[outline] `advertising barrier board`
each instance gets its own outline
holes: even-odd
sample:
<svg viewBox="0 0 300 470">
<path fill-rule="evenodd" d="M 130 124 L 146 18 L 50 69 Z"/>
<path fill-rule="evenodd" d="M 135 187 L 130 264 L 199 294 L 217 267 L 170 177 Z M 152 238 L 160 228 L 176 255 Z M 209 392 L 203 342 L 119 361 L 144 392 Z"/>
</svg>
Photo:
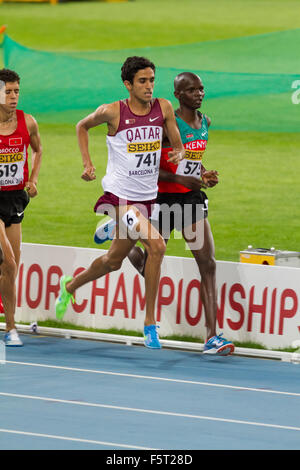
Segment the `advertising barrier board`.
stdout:
<svg viewBox="0 0 300 470">
<path fill-rule="evenodd" d="M 292 342 L 300 339 L 300 314 L 299 310 L 300 290 L 300 268 L 270 266 L 217 261 L 218 314 L 217 331 L 223 331 L 225 337 L 233 341 L 259 343 L 267 348 L 285 348 L 291 346 Z M 17 302 L 16 321 L 29 322 L 55 319 L 55 300 L 59 292 L 59 279 L 62 274 L 76 275 L 88 267 L 95 258 L 104 254 L 106 250 L 45 245 L 23 244 L 21 262 L 17 282 Z M 145 296 L 144 279 L 135 270 L 126 258 L 120 270 L 109 274 L 80 288 L 76 293 L 76 303 L 69 306 L 64 321 L 84 327 L 99 329 L 117 328 L 142 332 L 145 313 Z M 200 298 L 201 280 L 197 266 L 193 258 L 172 257 L 166 256 L 163 260 L 157 300 L 157 322 L 160 327 L 159 336 L 183 335 L 205 339 L 206 334 L 204 309 Z"/>
</svg>

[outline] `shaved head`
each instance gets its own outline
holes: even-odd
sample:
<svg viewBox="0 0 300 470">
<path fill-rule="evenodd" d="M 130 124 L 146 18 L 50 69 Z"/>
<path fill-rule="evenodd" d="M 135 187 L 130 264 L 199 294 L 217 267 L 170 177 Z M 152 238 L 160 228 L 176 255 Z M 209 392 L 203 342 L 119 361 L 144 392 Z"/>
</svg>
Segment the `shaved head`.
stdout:
<svg viewBox="0 0 300 470">
<path fill-rule="evenodd" d="M 193 73 L 189 72 L 184 72 L 179 74 L 175 77 L 174 84 L 174 88 L 175 92 L 180 92 L 191 80 L 198 79 L 202 82 L 201 78 L 197 75 Z"/>
<path fill-rule="evenodd" d="M 201 105 L 205 95 L 204 91 L 204 87 L 203 83 L 201 79 L 197 74 L 190 72 L 182 72 L 175 77 L 174 84 L 174 95 L 179 102 L 181 108 L 183 107 L 186 109 L 193 110 L 198 109 Z"/>
</svg>

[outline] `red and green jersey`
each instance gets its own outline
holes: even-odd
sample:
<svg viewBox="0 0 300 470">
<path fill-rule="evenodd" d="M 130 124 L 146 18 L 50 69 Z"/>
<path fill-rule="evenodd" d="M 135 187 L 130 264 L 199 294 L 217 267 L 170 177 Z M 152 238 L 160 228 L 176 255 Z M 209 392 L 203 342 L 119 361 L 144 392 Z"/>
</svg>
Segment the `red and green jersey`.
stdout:
<svg viewBox="0 0 300 470">
<path fill-rule="evenodd" d="M 168 153 L 173 149 L 169 147 L 163 147 L 161 155 L 160 168 L 172 173 L 182 175 L 200 178 L 201 174 L 202 158 L 207 145 L 208 137 L 208 125 L 206 117 L 202 114 L 202 124 L 200 129 L 195 129 L 191 127 L 176 114 L 176 120 L 180 133 L 182 142 L 186 150 L 185 158 L 177 165 L 168 161 L 169 158 Z M 183 193 L 191 190 L 180 184 L 162 181 L 158 181 L 158 192 L 179 193 L 177 192 Z"/>
</svg>

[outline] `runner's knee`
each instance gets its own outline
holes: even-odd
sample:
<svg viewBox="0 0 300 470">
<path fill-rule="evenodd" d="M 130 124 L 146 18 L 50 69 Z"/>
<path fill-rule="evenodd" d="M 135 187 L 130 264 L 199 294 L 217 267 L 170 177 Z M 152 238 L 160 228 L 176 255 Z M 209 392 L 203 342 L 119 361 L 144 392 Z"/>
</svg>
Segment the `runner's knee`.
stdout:
<svg viewBox="0 0 300 470">
<path fill-rule="evenodd" d="M 8 256 L 4 258 L 3 259 L 1 266 L 1 274 L 5 276 L 16 277 L 17 273 L 17 265 L 14 256 Z"/>
<path fill-rule="evenodd" d="M 149 247 L 147 247 L 148 255 L 149 256 L 151 256 L 153 258 L 161 258 L 164 256 L 166 249 L 166 245 L 163 239 L 161 237 L 160 239 L 154 240 L 149 244 Z"/>
<path fill-rule="evenodd" d="M 211 274 L 214 275 L 216 271 L 216 263 L 215 258 L 211 256 L 206 256 L 201 264 L 201 271 L 207 274 Z"/>
<path fill-rule="evenodd" d="M 116 271 L 120 269 L 122 265 L 123 260 L 121 260 L 108 253 L 109 254 L 105 255 L 105 263 L 107 267 L 108 267 L 110 271 Z"/>
</svg>

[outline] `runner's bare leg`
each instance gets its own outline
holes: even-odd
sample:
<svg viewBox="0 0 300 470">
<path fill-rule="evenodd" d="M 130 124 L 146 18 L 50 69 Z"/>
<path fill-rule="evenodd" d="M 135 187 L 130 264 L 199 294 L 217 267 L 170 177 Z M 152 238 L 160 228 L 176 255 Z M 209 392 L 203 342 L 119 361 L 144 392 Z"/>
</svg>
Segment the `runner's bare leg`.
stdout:
<svg viewBox="0 0 300 470">
<path fill-rule="evenodd" d="M 0 243 L 3 259 L 1 264 L 0 279 L 0 292 L 5 314 L 6 326 L 6 330 L 9 331 L 15 327 L 15 322 L 14 318 L 16 305 L 16 289 L 15 282 L 17 274 L 17 265 L 13 249 L 6 233 L 4 222 L 0 219 Z"/>
<path fill-rule="evenodd" d="M 165 252 L 165 244 L 162 238 L 156 230 L 150 223 L 137 209 L 132 206 L 119 207 L 119 223 L 122 216 L 131 208 L 135 211 L 138 221 L 135 231 L 138 235 L 133 239 L 124 237 L 119 225 L 117 223 L 116 232 L 116 236 L 112 242 L 109 251 L 104 255 L 93 261 L 89 268 L 74 278 L 66 286 L 67 291 L 72 294 L 81 286 L 113 271 L 120 269 L 123 261 L 139 239 L 147 251 L 147 258 L 144 275 L 145 279 L 146 310 L 145 325 L 149 325 L 156 324 L 155 313 L 155 306 L 160 276 L 161 263 Z"/>
<path fill-rule="evenodd" d="M 201 285 L 200 294 L 203 305 L 204 306 L 207 332 L 207 340 L 216 334 L 217 302 L 216 273 L 215 250 L 213 236 L 208 219 L 205 219 L 198 222 L 192 226 L 193 233 L 202 234 L 203 238 L 203 243 L 202 248 L 198 249 L 193 248 L 194 243 L 186 237 L 183 230 L 183 234 L 197 263 L 201 277 Z M 204 226 L 200 228 L 200 224 L 204 224 Z"/>
</svg>

